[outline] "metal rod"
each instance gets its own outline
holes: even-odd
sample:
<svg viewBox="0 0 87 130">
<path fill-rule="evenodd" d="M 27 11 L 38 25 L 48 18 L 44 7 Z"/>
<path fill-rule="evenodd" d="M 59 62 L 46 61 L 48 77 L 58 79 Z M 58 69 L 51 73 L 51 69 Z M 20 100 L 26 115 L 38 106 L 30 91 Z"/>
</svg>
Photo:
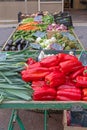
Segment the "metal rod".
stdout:
<svg viewBox="0 0 87 130">
<path fill-rule="evenodd" d="M 25 13 L 27 14 L 28 13 L 27 6 L 27 0 L 25 0 Z"/>
<path fill-rule="evenodd" d="M 14 125 L 13 121 L 15 113 L 15 110 L 13 108 L 12 112 L 9 123 L 8 128 L 8 130 L 13 130 L 14 129 Z"/>
<path fill-rule="evenodd" d="M 62 0 L 62 12 L 64 12 L 64 0 Z"/>
<path fill-rule="evenodd" d="M 47 130 L 47 114 L 48 114 L 46 109 L 45 111 L 44 109 L 44 130 Z"/>
<path fill-rule="evenodd" d="M 19 125 L 20 129 L 21 130 L 25 130 L 25 128 L 19 116 L 18 117 L 18 114 L 16 119 Z"/>
<path fill-rule="evenodd" d="M 38 0 L 38 11 L 40 11 L 40 3 L 41 5 L 40 1 L 41 0 Z"/>
</svg>

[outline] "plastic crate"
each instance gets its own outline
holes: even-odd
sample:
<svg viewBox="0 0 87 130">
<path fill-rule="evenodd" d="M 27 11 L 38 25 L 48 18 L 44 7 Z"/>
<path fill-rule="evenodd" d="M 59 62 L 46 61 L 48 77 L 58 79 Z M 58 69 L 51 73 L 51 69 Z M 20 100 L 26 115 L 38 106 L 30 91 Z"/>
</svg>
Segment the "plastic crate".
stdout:
<svg viewBox="0 0 87 130">
<path fill-rule="evenodd" d="M 59 24 L 57 23 L 62 24 L 63 24 L 68 27 L 72 27 L 71 26 L 73 27 L 72 18 L 68 12 L 60 13 L 62 12 L 52 15 L 54 16 L 54 18 L 55 23 Z"/>
<path fill-rule="evenodd" d="M 63 112 L 63 130 L 87 130 L 87 127 L 74 126 L 68 126 L 67 123 L 67 111 L 65 109 Z"/>
</svg>

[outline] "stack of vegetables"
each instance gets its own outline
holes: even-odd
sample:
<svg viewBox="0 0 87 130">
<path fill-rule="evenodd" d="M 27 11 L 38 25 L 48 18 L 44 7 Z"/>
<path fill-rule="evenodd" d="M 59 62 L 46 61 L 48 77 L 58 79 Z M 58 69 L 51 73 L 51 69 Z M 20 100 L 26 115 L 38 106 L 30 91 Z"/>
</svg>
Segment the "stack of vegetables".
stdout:
<svg viewBox="0 0 87 130">
<path fill-rule="evenodd" d="M 87 100 L 87 75 L 86 73 L 84 74 L 86 71 L 87 67 L 84 67 L 80 61 L 79 62 L 78 58 L 72 55 L 62 53 L 58 53 L 60 54 L 52 55 L 48 56 L 44 58 L 37 62 L 32 58 L 28 58 L 27 62 L 25 63 L 27 64 L 24 70 L 21 71 L 22 80 L 23 80 L 28 83 L 31 83 L 31 86 L 34 91 L 32 97 L 33 100 L 44 101 L 51 101 L 55 100 L 62 101 L 70 101 Z"/>
<path fill-rule="evenodd" d="M 7 51 L 17 51 L 23 50 L 29 47 L 30 50 L 38 50 L 43 49 L 60 50 L 68 50 L 73 49 L 80 50 L 82 48 L 77 39 L 74 35 L 73 30 L 65 26 L 62 24 L 57 24 L 54 22 L 54 18 L 53 15 L 49 14 L 46 15 L 41 13 L 42 14 L 37 14 L 33 17 L 27 18 L 22 20 L 18 27 L 16 29 L 12 36 L 7 42 L 2 49 L 2 50 Z"/>
<path fill-rule="evenodd" d="M 27 83 L 22 80 L 21 77 L 20 72 L 23 68 L 25 65 L 26 59 L 29 57 L 37 58 L 36 57 L 38 54 L 38 52 L 29 52 L 28 50 L 24 50 L 26 51 L 14 52 L 10 54 L 2 52 L 0 54 L 1 58 L 0 56 L 0 103 L 5 100 L 31 100 L 31 96 L 33 91 L 32 90 L 31 86 Z"/>
</svg>

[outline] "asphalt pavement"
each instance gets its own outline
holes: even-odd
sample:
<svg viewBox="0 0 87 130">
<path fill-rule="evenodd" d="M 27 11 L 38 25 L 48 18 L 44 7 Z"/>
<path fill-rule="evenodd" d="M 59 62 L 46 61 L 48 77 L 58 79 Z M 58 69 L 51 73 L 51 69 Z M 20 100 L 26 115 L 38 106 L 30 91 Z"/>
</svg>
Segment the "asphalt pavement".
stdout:
<svg viewBox="0 0 87 130">
<path fill-rule="evenodd" d="M 75 33 L 83 46 L 84 46 L 84 49 L 87 50 L 87 26 L 75 26 L 74 30 L 75 32 Z"/>
</svg>

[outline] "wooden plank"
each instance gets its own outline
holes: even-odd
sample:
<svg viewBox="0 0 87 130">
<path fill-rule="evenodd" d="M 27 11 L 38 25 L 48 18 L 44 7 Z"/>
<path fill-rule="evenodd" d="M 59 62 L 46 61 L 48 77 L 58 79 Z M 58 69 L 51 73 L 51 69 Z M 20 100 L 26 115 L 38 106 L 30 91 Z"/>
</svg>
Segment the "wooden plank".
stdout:
<svg viewBox="0 0 87 130">
<path fill-rule="evenodd" d="M 72 31 L 77 40 L 82 48 L 82 50 L 86 50 L 85 49 L 83 45 L 76 34 L 73 28 Z"/>
<path fill-rule="evenodd" d="M 17 29 L 20 23 L 19 23 L 13 31 L 3 46 L 1 50 L 3 51 L 8 42 L 11 38 Z"/>
<path fill-rule="evenodd" d="M 71 109 L 73 105 L 79 105 L 85 109 L 87 109 L 87 102 L 85 101 L 7 101 L 3 102 L 1 105 L 0 103 L 0 108 L 6 108 L 21 109 L 31 109 L 32 111 L 32 109 L 47 110 L 67 110 Z"/>
</svg>

